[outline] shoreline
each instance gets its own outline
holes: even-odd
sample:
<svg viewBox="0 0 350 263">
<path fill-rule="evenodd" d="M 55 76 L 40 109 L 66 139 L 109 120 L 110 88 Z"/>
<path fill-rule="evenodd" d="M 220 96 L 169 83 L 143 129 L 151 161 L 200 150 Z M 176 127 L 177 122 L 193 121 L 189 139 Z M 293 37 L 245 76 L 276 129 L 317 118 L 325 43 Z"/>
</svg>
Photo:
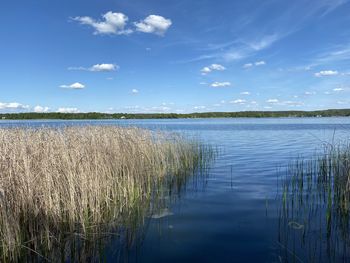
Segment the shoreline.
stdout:
<svg viewBox="0 0 350 263">
<path fill-rule="evenodd" d="M 305 111 L 252 111 L 230 112 L 208 112 L 180 114 L 174 113 L 101 113 L 97 112 L 79 113 L 55 113 L 57 112 L 41 113 L 28 112 L 26 113 L 4 113 L 0 114 L 0 120 L 114 120 L 121 119 L 119 120 L 128 119 L 188 119 L 233 118 L 306 118 L 310 117 L 314 118 L 333 117 L 350 117 L 350 109 L 329 109 L 325 110 Z"/>
</svg>

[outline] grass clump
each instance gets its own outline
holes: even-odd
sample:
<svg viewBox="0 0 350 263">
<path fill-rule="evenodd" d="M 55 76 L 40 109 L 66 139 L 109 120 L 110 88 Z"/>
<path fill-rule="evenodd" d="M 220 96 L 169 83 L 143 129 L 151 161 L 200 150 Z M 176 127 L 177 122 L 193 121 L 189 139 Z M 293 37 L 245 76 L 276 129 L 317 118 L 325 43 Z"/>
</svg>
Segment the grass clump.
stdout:
<svg viewBox="0 0 350 263">
<path fill-rule="evenodd" d="M 158 195 L 159 186 L 177 179 L 181 182 L 186 175 L 205 164 L 210 151 L 197 143 L 189 142 L 178 136 L 170 136 L 136 128 L 125 128 L 102 126 L 93 126 L 89 127 L 41 128 L 18 128 L 0 129 L 0 244 L 1 256 L 4 261 L 18 259 L 24 248 L 36 253 L 44 247 L 48 251 L 68 233 L 78 233 L 85 238 L 93 236 L 109 225 L 119 226 L 133 223 L 135 214 L 143 216 L 154 196 Z"/>
<path fill-rule="evenodd" d="M 285 258 L 293 257 L 294 259 L 306 258 L 308 262 L 331 262 L 348 261 L 350 257 L 350 187 L 350 144 L 337 145 L 326 145 L 324 153 L 311 160 L 307 160 L 299 159 L 292 164 L 289 170 L 289 175 L 282 185 L 283 190 L 281 199 L 280 226 L 279 238 L 284 248 L 289 248 Z"/>
</svg>

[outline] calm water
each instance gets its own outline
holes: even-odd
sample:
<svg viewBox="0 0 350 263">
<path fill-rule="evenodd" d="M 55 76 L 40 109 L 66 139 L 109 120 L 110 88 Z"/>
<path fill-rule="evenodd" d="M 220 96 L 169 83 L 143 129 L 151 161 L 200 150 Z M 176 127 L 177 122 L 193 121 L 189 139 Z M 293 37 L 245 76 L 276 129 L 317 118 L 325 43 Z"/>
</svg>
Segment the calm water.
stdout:
<svg viewBox="0 0 350 263">
<path fill-rule="evenodd" d="M 286 173 L 287 166 L 292 160 L 301 156 L 309 158 L 322 149 L 322 143 L 345 140 L 350 137 L 350 118 L 280 118 L 276 119 L 192 119 L 170 120 L 124 120 L 102 121 L 1 121 L 0 126 L 50 126 L 95 124 L 137 126 L 157 130 L 175 131 L 190 137 L 195 137 L 204 142 L 218 147 L 219 155 L 211 167 L 209 175 L 198 188 L 190 183 L 186 192 L 182 194 L 178 200 L 170 205 L 171 214 L 162 218 L 152 219 L 147 222 L 141 239 L 123 253 L 122 259 L 131 262 L 277 262 L 286 261 L 281 245 L 278 241 L 279 232 L 278 227 L 278 178 Z M 115 251 L 119 241 L 111 239 L 106 247 L 106 261 L 115 262 L 121 255 Z M 298 251 L 300 260 L 306 262 L 306 251 Z"/>
</svg>

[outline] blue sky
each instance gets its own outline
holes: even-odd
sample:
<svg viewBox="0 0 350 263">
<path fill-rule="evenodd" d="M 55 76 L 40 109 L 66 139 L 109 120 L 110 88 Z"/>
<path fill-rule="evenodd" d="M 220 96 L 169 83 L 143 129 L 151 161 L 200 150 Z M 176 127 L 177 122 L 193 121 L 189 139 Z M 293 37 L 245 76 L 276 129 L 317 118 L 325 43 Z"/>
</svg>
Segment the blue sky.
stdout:
<svg viewBox="0 0 350 263">
<path fill-rule="evenodd" d="M 159 0 L 87 0 L 81 1 L 69 0 L 42 0 L 8 1 L 1 2 L 0 29 L 0 73 L 0 112 L 52 111 L 69 112 L 177 112 L 268 110 L 307 110 L 350 107 L 350 3 L 346 0 L 298 0 L 292 1 L 270 0 L 265 1 L 253 0 L 238 1 L 228 0 L 173 1 Z"/>
</svg>

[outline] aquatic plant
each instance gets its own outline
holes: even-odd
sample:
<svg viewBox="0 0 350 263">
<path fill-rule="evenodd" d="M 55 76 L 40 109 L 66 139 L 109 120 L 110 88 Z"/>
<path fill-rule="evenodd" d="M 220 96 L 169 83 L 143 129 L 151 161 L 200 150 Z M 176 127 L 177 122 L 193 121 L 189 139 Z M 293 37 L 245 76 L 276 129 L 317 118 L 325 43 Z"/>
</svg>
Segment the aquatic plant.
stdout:
<svg viewBox="0 0 350 263">
<path fill-rule="evenodd" d="M 349 223 L 350 215 L 350 145 L 347 144 L 337 145 L 338 146 L 327 144 L 324 153 L 311 160 L 298 159 L 289 168 L 287 177 L 282 186 L 280 218 L 279 223 L 279 243 L 284 251 L 284 259 L 292 258 L 296 261 L 302 261 L 302 258 L 309 262 L 331 262 L 348 261 L 350 257 L 349 244 L 350 246 L 350 227 Z"/>
<path fill-rule="evenodd" d="M 212 153 L 210 149 L 198 143 L 185 140 L 182 137 L 135 128 L 125 128 L 102 126 L 46 128 L 16 128 L 0 129 L 0 258 L 4 261 L 28 261 L 28 254 L 44 259 L 51 258 L 64 260 L 66 254 L 73 254 L 82 249 L 91 250 L 91 241 L 113 232 L 122 235 L 141 224 L 149 211 L 159 206 L 159 198 L 171 184 L 180 187 L 187 177 L 195 171 L 205 167 Z"/>
</svg>

